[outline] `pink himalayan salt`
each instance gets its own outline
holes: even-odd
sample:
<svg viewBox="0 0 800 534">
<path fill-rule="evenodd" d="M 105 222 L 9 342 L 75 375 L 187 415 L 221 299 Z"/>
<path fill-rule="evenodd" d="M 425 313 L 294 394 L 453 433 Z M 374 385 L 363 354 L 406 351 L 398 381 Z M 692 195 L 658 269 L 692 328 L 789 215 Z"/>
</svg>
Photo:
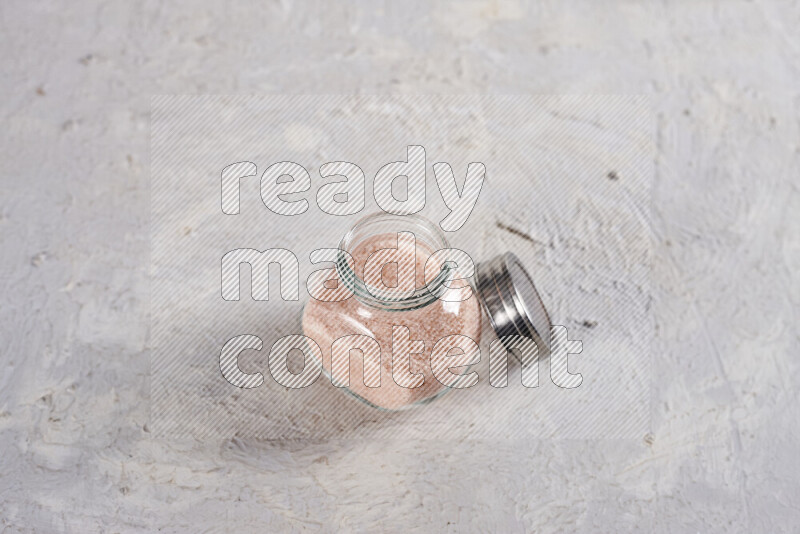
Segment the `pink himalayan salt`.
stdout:
<svg viewBox="0 0 800 534">
<path fill-rule="evenodd" d="M 434 377 L 430 364 L 431 350 L 440 339 L 453 334 L 462 334 L 479 343 L 481 332 L 481 311 L 476 295 L 462 302 L 448 302 L 438 299 L 419 309 L 408 311 L 392 311 L 375 308 L 360 302 L 356 296 L 337 302 L 324 302 L 311 298 L 305 308 L 303 318 L 303 333 L 318 344 L 323 354 L 323 367 L 330 375 L 333 371 L 331 361 L 331 348 L 337 339 L 355 334 L 365 335 L 374 338 L 380 346 L 380 387 L 368 387 L 365 382 L 373 386 L 377 381 L 377 375 L 371 370 L 377 370 L 377 354 L 364 346 L 364 354 L 354 349 L 349 359 L 349 390 L 380 408 L 398 409 L 437 394 L 446 387 Z M 362 278 L 365 263 L 370 254 L 381 249 L 396 248 L 409 261 L 414 253 L 417 287 L 423 287 L 425 278 L 425 264 L 433 251 L 424 243 L 417 241 L 415 249 L 402 242 L 398 243 L 398 235 L 390 233 L 373 236 L 358 245 L 352 253 L 358 276 Z M 404 367 L 410 362 L 410 372 L 424 374 L 424 384 L 415 388 L 404 387 L 395 382 L 405 383 L 401 378 L 393 378 L 392 337 L 393 325 L 407 327 L 411 345 L 416 341 L 424 341 L 424 350 L 399 359 L 397 364 Z M 385 285 L 391 287 L 397 284 L 397 266 L 389 265 L 382 270 Z M 428 266 L 428 280 L 434 278 L 439 272 L 441 264 Z M 345 342 L 337 345 L 341 354 L 354 346 Z M 334 377 L 347 375 L 347 369 L 337 368 Z M 450 287 L 456 288 L 465 282 L 453 282 Z M 364 375 L 364 361 L 368 361 L 367 376 Z M 330 288 L 330 281 L 323 285 Z M 369 282 L 375 279 L 368 276 Z"/>
</svg>

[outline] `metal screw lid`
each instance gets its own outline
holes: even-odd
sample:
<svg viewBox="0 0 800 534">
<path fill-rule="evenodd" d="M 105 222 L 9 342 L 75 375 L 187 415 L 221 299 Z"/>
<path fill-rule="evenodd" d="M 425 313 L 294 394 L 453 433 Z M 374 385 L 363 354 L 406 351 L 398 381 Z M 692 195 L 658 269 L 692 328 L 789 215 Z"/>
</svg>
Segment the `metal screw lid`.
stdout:
<svg viewBox="0 0 800 534">
<path fill-rule="evenodd" d="M 540 358 L 549 354 L 551 325 L 549 316 L 530 276 L 516 255 L 510 252 L 506 252 L 487 261 L 479 263 L 476 268 L 476 284 L 482 306 L 491 323 L 493 329 L 501 340 L 506 336 L 523 336 L 531 339 L 538 345 Z"/>
</svg>

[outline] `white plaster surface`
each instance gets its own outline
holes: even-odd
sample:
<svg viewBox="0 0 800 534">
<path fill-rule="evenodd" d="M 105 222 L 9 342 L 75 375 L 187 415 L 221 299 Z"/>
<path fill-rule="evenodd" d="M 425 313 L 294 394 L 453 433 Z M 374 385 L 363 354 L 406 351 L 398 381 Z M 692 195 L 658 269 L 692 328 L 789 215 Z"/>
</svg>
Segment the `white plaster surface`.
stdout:
<svg viewBox="0 0 800 534">
<path fill-rule="evenodd" d="M 798 306 L 800 295 L 800 8 L 796 2 L 486 2 L 156 2 L 50 2 L 6 0 L 0 4 L 1 89 L 0 276 L 0 526 L 10 532 L 273 532 L 311 530 L 355 532 L 545 531 L 790 532 L 800 529 Z M 274 443 L 235 439 L 222 443 L 150 439 L 148 423 L 148 151 L 150 95 L 158 93 L 258 93 L 264 92 L 323 93 L 641 93 L 650 95 L 655 115 L 656 156 L 653 195 L 653 343 L 652 431 L 636 441 L 491 441 Z"/>
</svg>

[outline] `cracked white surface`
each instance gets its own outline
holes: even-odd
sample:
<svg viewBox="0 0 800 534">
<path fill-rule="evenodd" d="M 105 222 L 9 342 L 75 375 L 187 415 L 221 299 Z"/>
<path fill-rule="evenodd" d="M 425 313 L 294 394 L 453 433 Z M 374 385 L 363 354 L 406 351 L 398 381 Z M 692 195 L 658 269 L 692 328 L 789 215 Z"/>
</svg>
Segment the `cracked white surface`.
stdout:
<svg viewBox="0 0 800 534">
<path fill-rule="evenodd" d="M 281 530 L 388 531 L 792 531 L 800 524 L 798 434 L 800 255 L 800 36 L 800 8 L 792 2 L 710 2 L 638 5 L 628 2 L 506 2 L 264 3 L 52 2 L 8 0 L 0 5 L 0 40 L 3 56 L 0 216 L 2 302 L 0 328 L 0 524 L 12 532 L 166 531 L 171 532 Z M 609 442 L 444 443 L 433 445 L 370 443 L 267 444 L 234 440 L 221 445 L 148 439 L 147 260 L 149 101 L 153 93 L 394 92 L 645 93 L 655 106 L 654 264 L 653 431 L 639 441 Z"/>
</svg>

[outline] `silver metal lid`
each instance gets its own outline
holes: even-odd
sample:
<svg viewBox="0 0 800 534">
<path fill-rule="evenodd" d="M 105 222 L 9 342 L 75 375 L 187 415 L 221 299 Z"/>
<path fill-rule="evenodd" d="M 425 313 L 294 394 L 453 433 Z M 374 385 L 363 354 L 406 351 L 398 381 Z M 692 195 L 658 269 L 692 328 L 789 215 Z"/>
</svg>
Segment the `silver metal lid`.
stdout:
<svg viewBox="0 0 800 534">
<path fill-rule="evenodd" d="M 516 255 L 510 252 L 506 252 L 487 261 L 479 263 L 476 268 L 476 284 L 484 311 L 490 320 L 493 329 L 500 339 L 509 336 L 523 336 L 531 339 L 538 345 L 540 358 L 549 355 L 551 324 L 549 316 L 530 276 Z"/>
</svg>

